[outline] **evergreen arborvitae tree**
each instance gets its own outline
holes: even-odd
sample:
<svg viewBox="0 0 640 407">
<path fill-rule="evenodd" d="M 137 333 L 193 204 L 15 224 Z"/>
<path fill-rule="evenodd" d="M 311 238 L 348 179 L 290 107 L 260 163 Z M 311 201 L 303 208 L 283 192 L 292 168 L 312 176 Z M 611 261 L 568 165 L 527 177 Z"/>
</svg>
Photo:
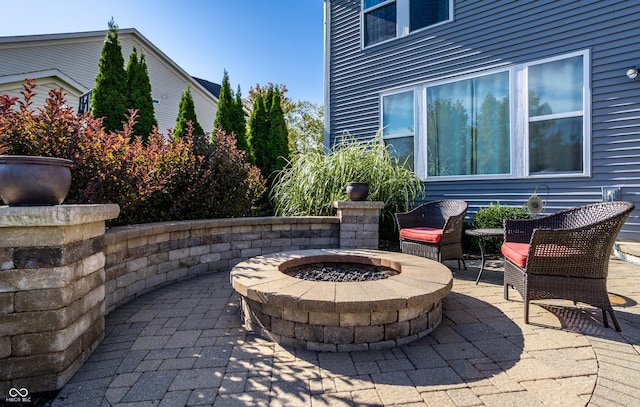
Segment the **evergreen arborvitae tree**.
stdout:
<svg viewBox="0 0 640 407">
<path fill-rule="evenodd" d="M 234 96 L 230 86 L 229 76 L 226 70 L 224 70 L 223 78 L 219 95 L 216 116 L 214 122 L 214 129 L 220 129 L 229 134 L 232 132 L 233 122 L 233 112 Z"/>
<path fill-rule="evenodd" d="M 246 124 L 244 120 L 244 113 L 239 95 L 239 88 L 236 96 L 231 89 L 228 73 L 225 69 L 221 86 L 216 115 L 214 122 L 214 129 L 220 129 L 224 131 L 228 134 L 234 134 L 237 142 L 237 147 L 242 150 L 247 151 L 248 147 L 246 139 Z M 240 123 L 238 109 L 242 110 L 242 123 Z M 240 100 L 240 105 L 238 108 L 238 100 Z"/>
<path fill-rule="evenodd" d="M 154 114 L 153 100 L 151 94 L 151 85 L 143 52 L 138 60 L 136 48 L 134 46 L 133 51 L 130 55 L 126 71 L 127 75 L 127 84 L 129 100 L 128 103 L 128 108 L 137 109 L 138 113 L 137 122 L 134 128 L 133 135 L 140 136 L 146 141 L 149 135 L 157 124 Z"/>
<path fill-rule="evenodd" d="M 281 103 L 281 94 L 277 86 L 272 93 L 272 100 L 269 112 L 269 119 L 270 131 L 269 146 L 268 150 L 270 154 L 270 172 L 283 169 L 290 156 L 290 151 L 289 146 L 288 131 Z"/>
<path fill-rule="evenodd" d="M 102 50 L 98 68 L 98 73 L 95 80 L 95 86 L 92 91 L 91 100 L 91 114 L 95 117 L 104 117 L 103 124 L 105 130 L 112 131 L 121 129 L 127 112 L 127 78 L 124 66 L 124 59 L 122 55 L 121 46 L 118 37 L 118 28 L 113 19 L 108 23 L 109 29 Z"/>
<path fill-rule="evenodd" d="M 264 96 L 263 94 L 264 99 L 265 107 L 268 113 L 271 109 L 271 108 L 273 100 L 274 86 L 273 84 L 269 84 L 269 85 L 266 89 Z"/>
<path fill-rule="evenodd" d="M 252 160 L 261 171 L 263 177 L 267 178 L 270 174 L 269 170 L 268 153 L 267 155 L 270 126 L 269 123 L 269 114 L 266 108 L 263 96 L 259 93 L 255 98 L 251 115 L 249 119 L 249 142 Z"/>
<path fill-rule="evenodd" d="M 187 90 L 183 92 L 179 106 L 179 110 L 173 134 L 175 140 L 185 136 L 187 132 L 187 125 L 188 121 L 192 121 L 192 136 L 202 136 L 206 134 L 198 121 L 196 115 L 194 102 L 190 90 L 190 86 L 188 86 Z"/>
<path fill-rule="evenodd" d="M 240 149 L 249 152 L 249 147 L 247 139 L 247 127 L 241 94 L 240 86 L 238 86 L 235 96 L 236 96 L 234 106 L 234 126 L 233 126 L 237 141 L 237 147 Z"/>
</svg>

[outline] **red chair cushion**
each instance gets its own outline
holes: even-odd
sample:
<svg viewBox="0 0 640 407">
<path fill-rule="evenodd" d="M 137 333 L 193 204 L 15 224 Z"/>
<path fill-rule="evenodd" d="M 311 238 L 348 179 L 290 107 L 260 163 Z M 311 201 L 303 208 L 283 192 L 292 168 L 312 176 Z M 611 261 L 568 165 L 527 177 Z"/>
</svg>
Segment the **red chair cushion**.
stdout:
<svg viewBox="0 0 640 407">
<path fill-rule="evenodd" d="M 529 248 L 530 244 L 524 243 L 506 242 L 501 245 L 501 251 L 504 256 L 520 267 L 525 267 L 527 260 Z"/>
<path fill-rule="evenodd" d="M 529 249 L 530 244 L 524 243 L 506 242 L 501 246 L 501 251 L 503 255 L 517 265 L 523 268 L 526 266 Z M 553 258 L 581 255 L 585 253 L 575 248 L 565 246 L 556 244 L 544 244 L 536 246 L 535 256 L 540 257 Z"/>
<path fill-rule="evenodd" d="M 430 243 L 439 243 L 442 237 L 443 231 L 442 229 L 439 229 L 427 227 L 417 227 L 413 228 L 405 228 L 401 229 L 399 234 L 401 238 Z"/>
</svg>

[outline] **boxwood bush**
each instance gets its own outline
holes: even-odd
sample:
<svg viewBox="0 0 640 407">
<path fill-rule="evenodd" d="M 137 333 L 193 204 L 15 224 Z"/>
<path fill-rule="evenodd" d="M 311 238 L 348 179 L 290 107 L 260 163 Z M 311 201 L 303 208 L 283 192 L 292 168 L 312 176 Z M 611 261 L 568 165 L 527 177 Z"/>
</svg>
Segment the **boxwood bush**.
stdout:
<svg viewBox="0 0 640 407">
<path fill-rule="evenodd" d="M 503 228 L 505 219 L 530 219 L 531 217 L 525 207 L 513 207 L 501 205 L 498 201 L 497 203 L 490 203 L 488 207 L 481 208 L 470 218 L 471 228 Z M 488 239 L 485 243 L 485 247 L 488 253 L 495 253 L 499 251 L 499 244 L 492 240 Z M 477 244 L 475 241 L 472 245 L 473 248 L 477 248 Z"/>
<path fill-rule="evenodd" d="M 490 203 L 488 207 L 479 209 L 471 218 L 471 226 L 474 228 L 502 228 L 504 224 L 504 219 L 530 219 L 531 217 L 525 207 L 513 207 L 501 205 L 498 201 L 497 203 Z"/>
</svg>

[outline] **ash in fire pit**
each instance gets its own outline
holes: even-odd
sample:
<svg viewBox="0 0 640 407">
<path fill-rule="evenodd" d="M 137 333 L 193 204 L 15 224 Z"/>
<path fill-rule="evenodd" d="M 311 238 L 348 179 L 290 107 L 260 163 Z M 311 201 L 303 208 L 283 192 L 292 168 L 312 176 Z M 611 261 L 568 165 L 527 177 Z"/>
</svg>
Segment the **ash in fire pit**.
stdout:
<svg viewBox="0 0 640 407">
<path fill-rule="evenodd" d="M 309 281 L 349 282 L 381 280 L 398 274 L 398 272 L 390 268 L 365 264 L 347 263 L 312 263 L 291 268 L 286 270 L 286 274 L 293 277 Z"/>
</svg>

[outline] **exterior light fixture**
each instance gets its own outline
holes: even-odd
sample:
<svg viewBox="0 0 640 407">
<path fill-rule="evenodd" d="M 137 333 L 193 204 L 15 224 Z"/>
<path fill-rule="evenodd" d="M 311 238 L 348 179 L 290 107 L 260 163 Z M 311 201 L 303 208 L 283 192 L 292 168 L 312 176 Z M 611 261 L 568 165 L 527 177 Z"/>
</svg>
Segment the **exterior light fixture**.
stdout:
<svg viewBox="0 0 640 407">
<path fill-rule="evenodd" d="M 636 66 L 636 67 L 628 69 L 626 73 L 626 76 L 630 79 L 634 80 L 638 78 L 639 74 L 640 67 Z"/>
</svg>

